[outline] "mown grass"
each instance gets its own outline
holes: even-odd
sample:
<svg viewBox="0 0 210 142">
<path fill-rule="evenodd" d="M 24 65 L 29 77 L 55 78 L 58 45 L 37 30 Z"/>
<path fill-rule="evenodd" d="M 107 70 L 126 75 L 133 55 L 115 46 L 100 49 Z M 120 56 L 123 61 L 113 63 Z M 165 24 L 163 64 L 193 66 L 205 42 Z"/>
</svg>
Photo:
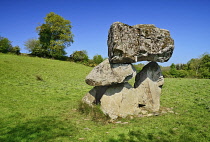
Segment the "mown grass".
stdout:
<svg viewBox="0 0 210 142">
<path fill-rule="evenodd" d="M 5 142 L 23 142 L 34 141 L 38 142 L 47 141 L 85 141 L 96 142 L 103 141 L 112 142 L 123 141 L 127 142 L 144 141 L 180 141 L 187 142 L 185 141 L 205 142 L 210 141 L 210 80 L 192 79 L 165 79 L 165 83 L 162 90 L 161 102 L 161 106 L 172 108 L 175 113 L 169 113 L 159 116 L 139 118 L 125 118 L 116 121 L 129 122 L 127 123 L 101 123 L 97 121 L 98 116 L 81 113 L 79 110 L 80 101 L 86 92 L 88 92 L 92 87 L 85 84 L 84 80 L 86 76 L 93 68 L 74 63 L 54 60 L 30 57 L 9 55 L 5 54 L 0 54 L 0 141 Z"/>
</svg>

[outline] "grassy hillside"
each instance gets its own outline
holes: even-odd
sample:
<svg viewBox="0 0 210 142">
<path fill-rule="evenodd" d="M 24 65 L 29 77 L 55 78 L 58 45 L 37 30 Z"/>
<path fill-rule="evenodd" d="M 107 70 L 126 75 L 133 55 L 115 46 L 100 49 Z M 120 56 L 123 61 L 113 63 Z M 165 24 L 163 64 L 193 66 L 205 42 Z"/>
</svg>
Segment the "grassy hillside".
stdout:
<svg viewBox="0 0 210 142">
<path fill-rule="evenodd" d="M 47 59 L 0 54 L 0 141 L 4 142 L 45 141 L 85 141 L 96 142 L 105 141 L 112 142 L 123 141 L 127 142 L 143 141 L 194 141 L 205 142 L 210 141 L 210 80 L 186 79 L 165 79 L 165 83 L 162 91 L 161 102 L 161 106 L 173 108 L 174 113 L 170 113 L 158 116 L 143 118 L 129 118 L 117 120 L 125 123 L 100 123 L 92 120 L 93 116 L 81 114 L 78 110 L 78 103 L 81 99 L 92 87 L 85 84 L 84 80 L 86 76 L 93 68 L 74 63 Z"/>
</svg>

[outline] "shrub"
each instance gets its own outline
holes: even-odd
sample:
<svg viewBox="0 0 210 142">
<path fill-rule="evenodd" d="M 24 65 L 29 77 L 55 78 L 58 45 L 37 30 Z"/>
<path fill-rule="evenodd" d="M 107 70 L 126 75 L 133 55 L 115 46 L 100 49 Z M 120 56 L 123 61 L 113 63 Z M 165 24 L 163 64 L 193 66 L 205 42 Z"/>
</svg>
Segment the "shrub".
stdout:
<svg viewBox="0 0 210 142">
<path fill-rule="evenodd" d="M 97 64 L 101 64 L 99 63 L 103 62 L 104 59 L 103 58 L 101 55 L 95 55 L 93 58 L 94 63 Z"/>
<path fill-rule="evenodd" d="M 166 78 L 172 78 L 172 75 L 168 72 L 170 71 L 162 71 L 163 77 Z"/>
<path fill-rule="evenodd" d="M 177 70 L 176 73 L 177 71 L 176 77 L 178 77 L 183 78 L 188 76 L 188 72 L 184 70 Z"/>
<path fill-rule="evenodd" d="M 13 47 L 8 51 L 14 54 L 19 55 L 20 54 L 20 50 L 19 46 L 14 46 L 16 47 Z"/>
<path fill-rule="evenodd" d="M 73 61 L 78 62 L 88 62 L 88 56 L 86 51 L 84 50 L 80 51 L 74 51 L 73 54 L 70 55 L 70 57 Z"/>
<path fill-rule="evenodd" d="M 7 38 L 1 37 L 0 38 L 0 52 L 5 53 L 10 52 L 8 51 L 12 48 L 11 41 L 10 42 Z"/>
</svg>

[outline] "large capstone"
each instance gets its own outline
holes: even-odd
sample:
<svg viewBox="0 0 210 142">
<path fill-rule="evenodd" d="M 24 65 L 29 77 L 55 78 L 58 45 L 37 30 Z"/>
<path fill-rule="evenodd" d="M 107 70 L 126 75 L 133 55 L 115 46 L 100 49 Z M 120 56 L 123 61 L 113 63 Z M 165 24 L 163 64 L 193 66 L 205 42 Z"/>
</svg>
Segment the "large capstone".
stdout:
<svg viewBox="0 0 210 142">
<path fill-rule="evenodd" d="M 102 62 L 102 63 L 95 67 L 93 69 L 88 75 L 85 80 L 88 85 L 95 86 L 105 86 L 115 84 L 122 83 L 126 82 L 132 78 L 135 77 L 136 73 L 136 71 L 132 64 L 110 64 L 109 60 L 107 58 L 106 60 Z"/>
<path fill-rule="evenodd" d="M 153 25 L 147 24 L 142 24 L 131 26 L 128 25 L 120 22 L 116 22 L 111 25 L 109 32 L 107 44 L 108 44 L 108 51 L 109 59 L 111 63 L 133 63 L 139 61 L 146 61 L 163 62 L 167 62 L 170 58 L 172 55 L 174 48 L 174 41 L 170 36 L 170 34 L 168 30 L 158 28 Z"/>
</svg>

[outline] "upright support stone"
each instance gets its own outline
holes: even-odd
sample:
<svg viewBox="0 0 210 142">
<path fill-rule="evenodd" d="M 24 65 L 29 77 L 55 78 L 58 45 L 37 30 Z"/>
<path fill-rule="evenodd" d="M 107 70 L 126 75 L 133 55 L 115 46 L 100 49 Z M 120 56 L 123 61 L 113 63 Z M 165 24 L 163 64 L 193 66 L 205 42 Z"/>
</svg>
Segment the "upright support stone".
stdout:
<svg viewBox="0 0 210 142">
<path fill-rule="evenodd" d="M 164 79 L 159 65 L 155 62 L 151 62 L 144 66 L 143 69 L 136 75 L 134 87 L 140 95 L 142 99 L 142 104 L 146 106 L 144 107 L 153 111 L 158 111 L 160 107 L 160 101 L 161 89 L 164 83 Z"/>
</svg>

